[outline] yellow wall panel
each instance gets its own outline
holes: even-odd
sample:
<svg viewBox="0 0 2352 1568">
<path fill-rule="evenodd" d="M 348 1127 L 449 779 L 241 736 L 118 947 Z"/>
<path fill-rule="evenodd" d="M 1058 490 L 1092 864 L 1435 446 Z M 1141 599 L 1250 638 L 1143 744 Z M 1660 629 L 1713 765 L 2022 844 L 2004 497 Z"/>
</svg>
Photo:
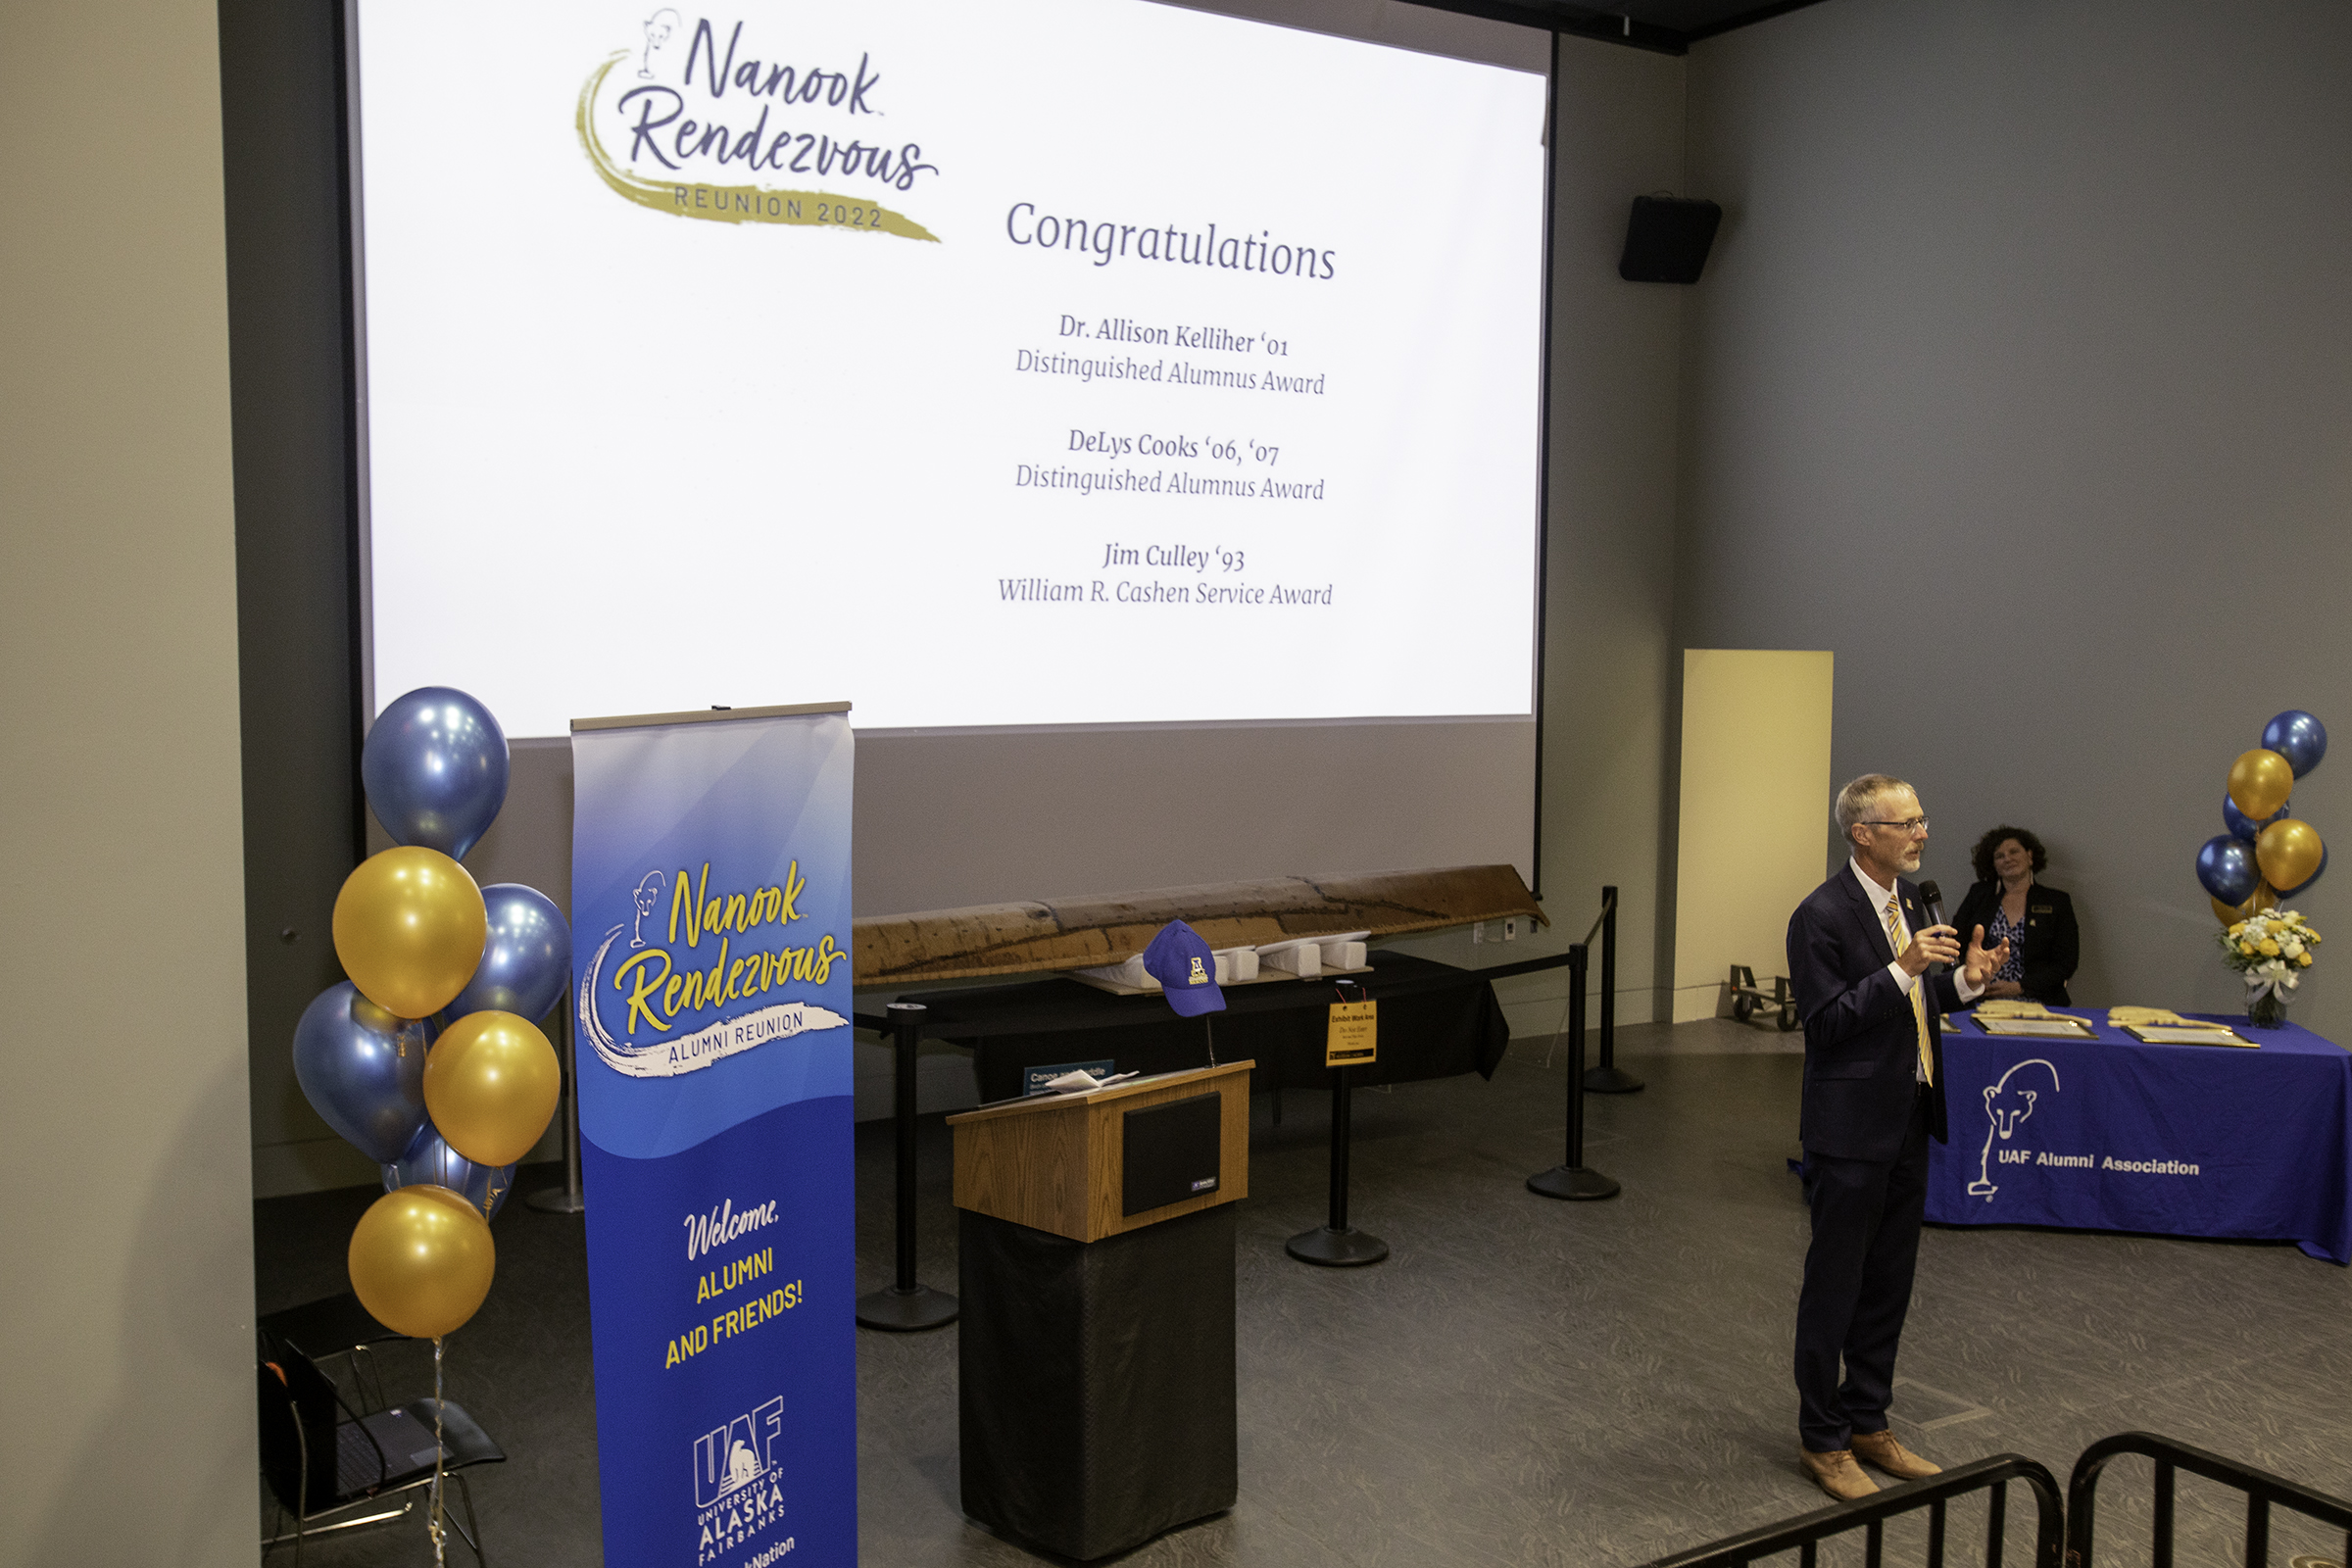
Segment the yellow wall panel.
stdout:
<svg viewBox="0 0 2352 1568">
<path fill-rule="evenodd" d="M 1831 760 L 1834 655 L 1829 652 L 1685 650 L 1673 1015 L 1676 1022 L 1718 1014 L 1730 964 L 1749 964 L 1763 984 L 1785 968 L 1785 934 L 1792 908 L 1822 880 L 1832 802 Z"/>
</svg>

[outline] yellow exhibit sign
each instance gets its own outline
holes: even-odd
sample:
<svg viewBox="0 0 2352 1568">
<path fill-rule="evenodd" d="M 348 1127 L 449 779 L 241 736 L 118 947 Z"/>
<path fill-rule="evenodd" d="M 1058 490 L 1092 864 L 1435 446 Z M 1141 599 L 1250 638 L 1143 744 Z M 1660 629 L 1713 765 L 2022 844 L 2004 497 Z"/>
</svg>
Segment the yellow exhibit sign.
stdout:
<svg viewBox="0 0 2352 1568">
<path fill-rule="evenodd" d="M 1332 1067 L 1372 1063 L 1376 1058 L 1376 1001 L 1352 1002 L 1330 1004 L 1326 1051 L 1326 1065 Z"/>
</svg>

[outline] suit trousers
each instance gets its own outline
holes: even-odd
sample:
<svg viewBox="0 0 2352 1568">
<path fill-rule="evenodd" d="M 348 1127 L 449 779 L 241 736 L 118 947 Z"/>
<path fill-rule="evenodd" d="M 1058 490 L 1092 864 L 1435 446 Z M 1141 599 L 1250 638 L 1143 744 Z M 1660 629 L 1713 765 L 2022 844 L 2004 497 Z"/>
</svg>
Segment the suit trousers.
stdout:
<svg viewBox="0 0 2352 1568">
<path fill-rule="evenodd" d="M 1805 1186 L 1813 1224 L 1796 1322 L 1794 1371 L 1799 1399 L 1799 1438 L 1805 1449 L 1827 1453 L 1848 1447 L 1851 1434 L 1886 1430 L 1897 1348 L 1913 1287 L 1929 1170 L 1929 1092 L 1923 1085 L 1915 1095 L 1910 1123 L 1897 1157 L 1891 1162 L 1838 1158 L 1807 1150 Z"/>
</svg>

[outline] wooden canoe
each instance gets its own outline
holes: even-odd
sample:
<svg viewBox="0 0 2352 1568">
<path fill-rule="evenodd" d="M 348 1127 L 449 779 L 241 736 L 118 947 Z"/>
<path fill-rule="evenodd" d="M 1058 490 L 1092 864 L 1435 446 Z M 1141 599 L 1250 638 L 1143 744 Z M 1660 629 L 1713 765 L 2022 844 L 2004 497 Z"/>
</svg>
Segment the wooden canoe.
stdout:
<svg viewBox="0 0 2352 1568">
<path fill-rule="evenodd" d="M 879 988 L 920 981 L 1015 976 L 1119 963 L 1140 953 L 1162 926 L 1175 918 L 1188 921 L 1213 949 L 1252 945 L 1307 936 L 1367 930 L 1377 937 L 1426 932 L 1513 916 L 1549 923 L 1513 866 L 1489 865 L 1230 882 L 860 918 L 853 921 L 855 984 Z"/>
</svg>

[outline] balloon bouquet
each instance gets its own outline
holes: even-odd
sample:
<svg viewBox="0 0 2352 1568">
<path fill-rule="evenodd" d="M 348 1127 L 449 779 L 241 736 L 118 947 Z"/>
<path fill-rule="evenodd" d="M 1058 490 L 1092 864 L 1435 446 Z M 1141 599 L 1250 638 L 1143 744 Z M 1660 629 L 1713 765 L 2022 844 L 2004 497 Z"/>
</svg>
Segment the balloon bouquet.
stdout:
<svg viewBox="0 0 2352 1568">
<path fill-rule="evenodd" d="M 546 896 L 518 883 L 480 888 L 459 862 L 488 829 L 507 796 L 510 759 L 503 731 L 483 705 L 456 689 L 426 687 L 398 698 L 379 715 L 365 744 L 361 771 L 370 808 L 397 845 L 366 859 L 343 884 L 332 914 L 333 945 L 349 980 L 326 989 L 307 1008 L 295 1031 L 293 1060 L 304 1095 L 335 1131 L 382 1166 L 385 1192 L 358 1222 L 347 1259 L 354 1292 L 372 1316 L 401 1334 L 434 1341 L 436 1396 L 440 1386 L 442 1337 L 467 1322 L 487 1296 L 495 1262 L 489 1222 L 504 1204 L 517 1162 L 543 1136 L 561 1096 L 561 1066 L 538 1024 L 565 990 L 570 943 L 566 920 Z M 431 1529 L 438 1558 L 442 1544 L 438 1473 Z"/>
<path fill-rule="evenodd" d="M 2289 710 L 2273 716 L 2262 732 L 2262 745 L 2239 756 L 2230 770 L 2222 813 L 2228 831 L 2205 842 L 2196 858 L 2196 872 L 2224 927 L 2225 959 L 2246 973 L 2258 1023 L 2282 1018 L 2286 996 L 2298 982 L 2288 967 L 2308 967 L 2317 937 L 2292 910 L 2272 914 L 2283 901 L 2313 887 L 2327 868 L 2328 851 L 2317 829 L 2289 814 L 2289 797 L 2295 781 L 2315 769 L 2325 758 L 2328 738 L 2322 722 L 2308 711 Z M 2260 1016 L 2267 1004 L 2271 1017 Z"/>
</svg>

